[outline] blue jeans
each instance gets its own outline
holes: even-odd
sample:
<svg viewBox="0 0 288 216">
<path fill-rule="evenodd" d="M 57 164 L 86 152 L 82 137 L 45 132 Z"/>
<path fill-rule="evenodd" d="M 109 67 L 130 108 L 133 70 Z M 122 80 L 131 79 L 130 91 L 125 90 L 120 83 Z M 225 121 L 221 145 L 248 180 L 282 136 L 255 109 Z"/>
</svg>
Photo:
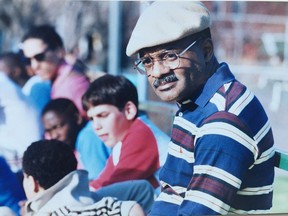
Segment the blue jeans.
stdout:
<svg viewBox="0 0 288 216">
<path fill-rule="evenodd" d="M 154 195 L 155 197 L 154 189 L 148 181 L 144 180 L 130 180 L 128 181 L 127 181 L 116 183 L 103 187 L 95 192 L 94 192 L 92 196 L 95 200 L 96 201 L 100 200 L 102 197 L 106 197 L 108 196 L 118 198 L 116 199 L 124 201 L 128 200 L 132 200 L 135 201 L 140 204 L 146 213 L 150 212 L 151 207 L 154 202 Z"/>
</svg>

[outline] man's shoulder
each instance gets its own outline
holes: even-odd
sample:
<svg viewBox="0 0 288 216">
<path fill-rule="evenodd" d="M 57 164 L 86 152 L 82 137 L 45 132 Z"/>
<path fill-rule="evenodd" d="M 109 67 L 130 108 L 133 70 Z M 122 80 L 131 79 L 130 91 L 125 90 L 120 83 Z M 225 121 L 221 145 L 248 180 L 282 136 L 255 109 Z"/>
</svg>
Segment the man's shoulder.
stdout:
<svg viewBox="0 0 288 216">
<path fill-rule="evenodd" d="M 85 72 L 85 71 L 76 70 L 70 65 L 66 63 L 64 63 L 59 67 L 58 72 L 58 78 L 61 77 L 65 77 L 66 79 L 70 79 L 74 80 L 75 79 L 79 79 L 87 81 L 89 81 L 88 77 Z"/>
<path fill-rule="evenodd" d="M 67 79 L 73 82 L 82 83 L 89 83 L 89 80 L 85 73 L 80 72 L 73 70 L 72 70 L 67 77 Z"/>
<path fill-rule="evenodd" d="M 74 93 L 78 93 L 80 92 L 81 94 L 89 87 L 90 83 L 90 82 L 87 76 L 84 74 L 79 73 L 74 71 L 71 71 L 65 74 L 65 72 L 61 73 L 59 73 L 52 85 L 52 92 L 59 91 L 63 91 L 64 88 L 66 92 L 67 90 L 69 94 Z M 73 88 L 70 87 L 73 86 Z"/>
</svg>

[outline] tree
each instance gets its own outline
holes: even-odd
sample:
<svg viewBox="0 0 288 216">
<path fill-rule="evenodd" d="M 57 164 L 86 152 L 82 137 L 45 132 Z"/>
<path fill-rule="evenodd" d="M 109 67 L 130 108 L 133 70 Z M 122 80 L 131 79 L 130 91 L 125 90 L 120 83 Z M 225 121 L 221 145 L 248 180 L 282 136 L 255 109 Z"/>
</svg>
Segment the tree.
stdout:
<svg viewBox="0 0 288 216">
<path fill-rule="evenodd" d="M 2 51 L 12 50 L 16 50 L 21 39 L 21 38 L 31 26 L 41 24 L 49 24 L 54 25 L 59 33 L 62 37 L 66 48 L 69 51 L 75 48 L 81 38 L 89 38 L 96 32 L 100 33 L 103 46 L 103 50 L 106 50 L 107 44 L 108 26 L 108 16 L 109 2 L 101 1 L 69 1 L 47 0 L 0 0 L 1 7 L 0 10 L 0 25 L 2 36 L 2 41 L 0 41 L 2 45 Z"/>
</svg>

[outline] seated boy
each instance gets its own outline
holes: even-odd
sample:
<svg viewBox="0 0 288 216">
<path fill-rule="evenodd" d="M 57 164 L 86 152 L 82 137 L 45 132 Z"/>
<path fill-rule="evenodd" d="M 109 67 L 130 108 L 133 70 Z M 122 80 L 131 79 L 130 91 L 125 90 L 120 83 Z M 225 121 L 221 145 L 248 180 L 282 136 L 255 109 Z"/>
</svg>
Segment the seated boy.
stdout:
<svg viewBox="0 0 288 216">
<path fill-rule="evenodd" d="M 154 175 L 159 167 L 159 156 L 156 139 L 150 128 L 137 118 L 138 112 L 138 95 L 136 87 L 127 79 L 122 76 L 115 76 L 106 74 L 92 82 L 82 98 L 83 106 L 87 112 L 87 116 L 92 120 L 94 129 L 99 138 L 109 147 L 113 148 L 106 165 L 104 169 L 97 179 L 91 181 L 90 184 L 93 188 L 97 189 L 110 184 L 127 180 L 140 179 L 146 179 L 157 189 L 158 183 Z"/>
<path fill-rule="evenodd" d="M 133 201 L 118 201 L 110 197 L 106 197 L 96 202 L 95 201 L 89 188 L 88 175 L 86 170 L 76 170 L 77 165 L 77 161 L 74 155 L 73 149 L 67 144 L 57 140 L 42 140 L 33 143 L 28 147 L 24 154 L 23 163 L 24 178 L 23 183 L 24 188 L 28 201 L 26 202 L 23 214 L 26 215 L 33 215 L 37 212 L 37 215 L 84 215 L 103 215 L 105 211 L 105 215 L 136 215 L 143 216 L 144 213 L 140 205 Z"/>
</svg>

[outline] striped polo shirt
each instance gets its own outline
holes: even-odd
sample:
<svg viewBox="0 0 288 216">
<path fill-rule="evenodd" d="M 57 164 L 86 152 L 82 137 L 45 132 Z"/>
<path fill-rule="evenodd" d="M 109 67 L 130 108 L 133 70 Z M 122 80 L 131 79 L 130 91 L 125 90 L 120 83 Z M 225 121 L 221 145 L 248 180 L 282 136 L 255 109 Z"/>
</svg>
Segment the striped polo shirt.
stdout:
<svg viewBox="0 0 288 216">
<path fill-rule="evenodd" d="M 274 142 L 271 127 L 267 116 L 261 104 L 252 92 L 234 77 L 226 63 L 222 63 L 218 69 L 210 78 L 195 98 L 180 104 L 174 120 L 171 139 L 168 149 L 168 157 L 160 173 L 160 178 L 162 186 L 162 191 L 153 206 L 150 215 L 174 216 L 179 215 L 209 215 L 234 213 L 238 214 L 267 213 L 272 205 L 274 170 L 273 160 L 274 150 Z"/>
</svg>

